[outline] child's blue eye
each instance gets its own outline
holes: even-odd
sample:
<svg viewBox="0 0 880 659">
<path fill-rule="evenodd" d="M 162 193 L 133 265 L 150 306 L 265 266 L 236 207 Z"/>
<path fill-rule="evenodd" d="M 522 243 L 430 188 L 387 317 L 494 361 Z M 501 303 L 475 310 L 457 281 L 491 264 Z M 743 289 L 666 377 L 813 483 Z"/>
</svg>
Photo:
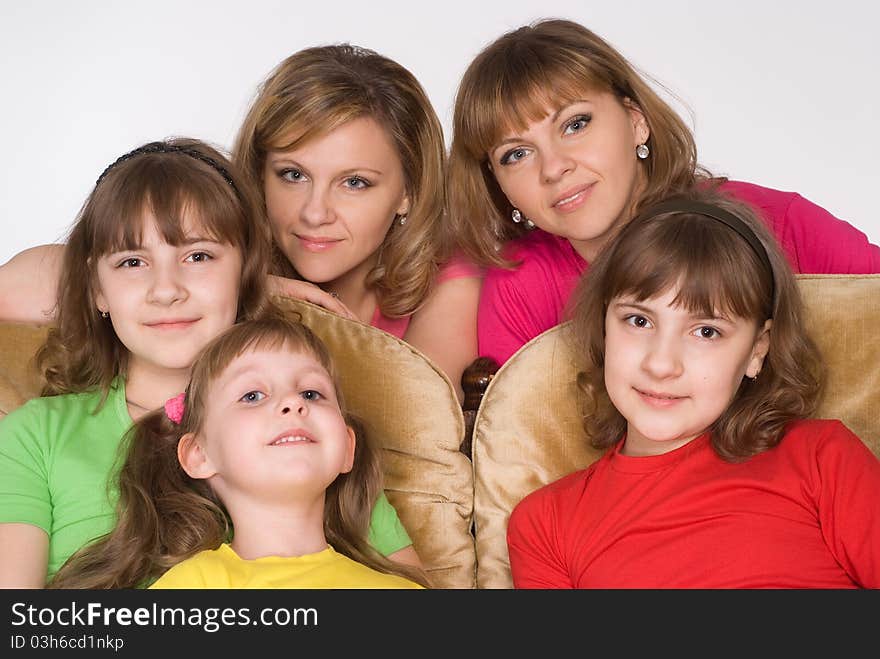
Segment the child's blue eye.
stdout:
<svg viewBox="0 0 880 659">
<path fill-rule="evenodd" d="M 312 401 L 316 401 L 324 397 L 320 392 L 314 390 L 306 390 L 301 392 L 301 396 L 306 400 Z"/>
<path fill-rule="evenodd" d="M 241 402 L 252 403 L 258 402 L 264 399 L 267 396 L 262 392 L 254 390 L 255 391 L 250 391 L 245 394 L 239 399 Z"/>
</svg>

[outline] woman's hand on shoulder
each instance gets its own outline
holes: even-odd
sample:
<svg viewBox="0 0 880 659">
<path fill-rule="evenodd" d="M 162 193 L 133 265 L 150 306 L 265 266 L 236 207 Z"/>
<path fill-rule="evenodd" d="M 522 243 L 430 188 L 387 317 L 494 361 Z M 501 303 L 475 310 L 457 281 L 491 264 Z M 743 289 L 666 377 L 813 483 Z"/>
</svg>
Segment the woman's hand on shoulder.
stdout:
<svg viewBox="0 0 880 659">
<path fill-rule="evenodd" d="M 54 321 L 56 311 L 59 281 L 65 245 L 57 244 L 47 244 L 27 249 L 17 254 L 0 267 L 0 321 L 25 322 L 48 324 Z"/>
<path fill-rule="evenodd" d="M 339 299 L 312 283 L 274 275 L 270 275 L 268 285 L 270 294 L 294 298 L 313 303 L 348 319 L 357 320 L 357 318 Z"/>
</svg>

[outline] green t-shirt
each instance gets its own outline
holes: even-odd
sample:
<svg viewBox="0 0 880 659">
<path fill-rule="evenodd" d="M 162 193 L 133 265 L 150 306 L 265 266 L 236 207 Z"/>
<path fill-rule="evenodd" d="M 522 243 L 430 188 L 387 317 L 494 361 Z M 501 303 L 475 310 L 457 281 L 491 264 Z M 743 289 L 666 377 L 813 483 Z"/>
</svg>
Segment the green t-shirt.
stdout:
<svg viewBox="0 0 880 659">
<path fill-rule="evenodd" d="M 71 554 L 86 544 L 110 531 L 115 523 L 115 509 L 119 491 L 107 482 L 116 463 L 120 442 L 132 423 L 125 400 L 124 382 L 118 377 L 112 385 L 104 405 L 98 410 L 101 392 L 71 394 L 33 399 L 0 420 L 0 523 L 28 523 L 43 529 L 49 536 L 48 578 L 52 577 Z M 369 541 L 381 554 L 388 555 L 410 545 L 411 541 L 388 499 L 382 494 L 374 507 L 369 532 Z"/>
</svg>

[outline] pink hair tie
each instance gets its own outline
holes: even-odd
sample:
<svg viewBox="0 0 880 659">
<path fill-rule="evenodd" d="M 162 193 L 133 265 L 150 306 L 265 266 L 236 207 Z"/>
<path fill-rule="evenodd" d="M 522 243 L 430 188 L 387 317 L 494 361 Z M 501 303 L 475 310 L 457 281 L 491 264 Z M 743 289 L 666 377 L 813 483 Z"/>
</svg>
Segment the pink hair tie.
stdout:
<svg viewBox="0 0 880 659">
<path fill-rule="evenodd" d="M 165 403 L 164 408 L 166 416 L 173 422 L 179 425 L 182 420 L 185 408 L 184 404 L 185 398 L 185 393 L 182 393 L 169 399 Z"/>
</svg>

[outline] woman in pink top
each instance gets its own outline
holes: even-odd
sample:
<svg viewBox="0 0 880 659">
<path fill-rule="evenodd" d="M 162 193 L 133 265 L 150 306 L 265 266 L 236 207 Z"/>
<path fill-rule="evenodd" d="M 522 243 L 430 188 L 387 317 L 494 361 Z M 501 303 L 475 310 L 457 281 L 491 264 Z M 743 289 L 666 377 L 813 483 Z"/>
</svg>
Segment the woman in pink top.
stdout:
<svg viewBox="0 0 880 659">
<path fill-rule="evenodd" d="M 867 273 L 880 271 L 880 250 L 861 232 L 798 195 L 745 183 L 712 178 L 698 163 L 693 135 L 683 121 L 613 47 L 578 23 L 562 20 L 546 20 L 505 33 L 481 52 L 465 72 L 456 97 L 449 168 L 450 216 L 469 255 L 488 266 L 479 304 L 478 319 L 479 353 L 504 363 L 522 344 L 565 319 L 565 308 L 576 281 L 611 235 L 646 205 L 696 185 L 719 185 L 721 191 L 751 205 L 772 230 L 796 273 Z"/>
<path fill-rule="evenodd" d="M 260 87 L 239 132 L 233 150 L 233 159 L 255 186 L 261 189 L 277 247 L 272 285 L 275 291 L 307 300 L 392 333 L 426 354 L 450 379 L 462 397 L 460 382 L 463 370 L 477 356 L 476 315 L 482 271 L 455 250 L 453 234 L 445 216 L 445 148 L 441 125 L 423 88 L 405 67 L 373 51 L 345 44 L 304 49 L 282 61 Z M 0 318 L 11 320 L 39 320 L 41 311 L 54 307 L 57 268 L 53 267 L 55 249 L 42 247 L 22 253 L 0 269 Z"/>
</svg>

